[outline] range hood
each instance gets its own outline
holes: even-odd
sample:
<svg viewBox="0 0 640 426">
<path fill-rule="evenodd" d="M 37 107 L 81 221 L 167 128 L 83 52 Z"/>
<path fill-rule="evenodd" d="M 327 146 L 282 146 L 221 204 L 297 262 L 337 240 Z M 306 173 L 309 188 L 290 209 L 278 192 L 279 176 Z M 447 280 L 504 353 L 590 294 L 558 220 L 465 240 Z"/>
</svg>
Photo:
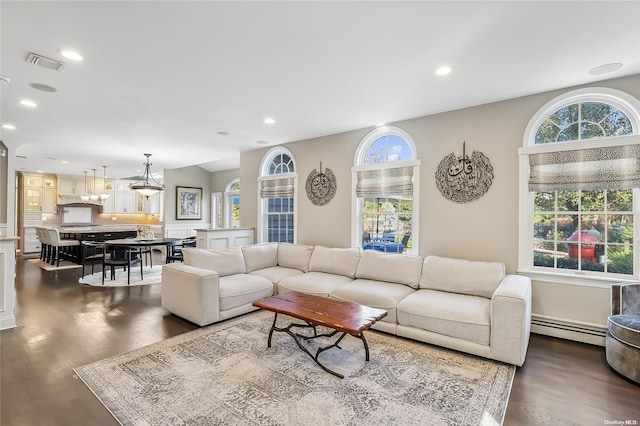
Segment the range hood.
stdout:
<svg viewBox="0 0 640 426">
<path fill-rule="evenodd" d="M 81 199 L 81 195 L 73 194 L 58 194 L 58 205 L 64 205 L 62 206 L 71 205 L 89 205 L 102 206 L 101 200 L 91 201 L 92 200 L 84 201 Z"/>
</svg>

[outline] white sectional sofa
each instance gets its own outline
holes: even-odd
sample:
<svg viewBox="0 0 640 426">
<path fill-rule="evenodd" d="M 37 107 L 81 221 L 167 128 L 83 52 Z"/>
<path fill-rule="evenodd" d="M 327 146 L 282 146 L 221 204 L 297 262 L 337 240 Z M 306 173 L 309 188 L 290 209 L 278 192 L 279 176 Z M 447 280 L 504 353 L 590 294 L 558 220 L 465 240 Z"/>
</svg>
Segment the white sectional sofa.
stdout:
<svg viewBox="0 0 640 426">
<path fill-rule="evenodd" d="M 420 256 L 384 253 L 354 248 L 332 248 L 281 243 L 271 243 L 219 250 L 184 249 L 184 263 L 165 264 L 162 276 L 162 306 L 170 312 L 202 326 L 255 310 L 251 302 L 278 293 L 296 291 L 349 301 L 387 310 L 389 315 L 372 326 L 377 330 L 520 366 L 524 363 L 529 340 L 531 317 L 531 282 L 526 276 L 506 275 L 503 263 L 471 261 L 433 256 Z"/>
</svg>

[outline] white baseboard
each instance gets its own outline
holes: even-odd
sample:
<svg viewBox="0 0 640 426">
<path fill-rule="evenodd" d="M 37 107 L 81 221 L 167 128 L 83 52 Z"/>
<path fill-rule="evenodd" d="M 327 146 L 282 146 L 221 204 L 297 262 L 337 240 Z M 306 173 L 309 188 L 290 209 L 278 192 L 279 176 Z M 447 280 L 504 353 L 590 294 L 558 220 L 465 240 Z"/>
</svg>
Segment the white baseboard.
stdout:
<svg viewBox="0 0 640 426">
<path fill-rule="evenodd" d="M 600 324 L 588 323 L 579 321 L 533 314 L 532 317 L 531 332 L 534 333 L 600 346 L 605 346 L 606 326 Z"/>
<path fill-rule="evenodd" d="M 0 330 L 3 330 L 17 327 L 16 319 L 17 318 L 13 315 L 3 313 L 0 317 Z"/>
</svg>

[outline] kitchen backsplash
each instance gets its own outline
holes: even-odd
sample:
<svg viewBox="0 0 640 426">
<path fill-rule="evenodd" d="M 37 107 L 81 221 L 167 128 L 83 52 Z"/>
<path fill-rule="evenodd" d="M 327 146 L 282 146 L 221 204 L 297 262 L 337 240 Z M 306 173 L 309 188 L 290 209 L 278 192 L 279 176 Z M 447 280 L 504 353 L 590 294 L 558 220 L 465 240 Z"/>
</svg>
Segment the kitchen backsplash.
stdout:
<svg viewBox="0 0 640 426">
<path fill-rule="evenodd" d="M 159 219 L 159 215 L 137 214 L 98 214 L 95 209 L 92 211 L 91 220 L 92 224 L 97 225 L 108 225 L 113 226 L 129 224 L 154 225 L 163 225 L 164 223 Z M 62 214 L 48 214 L 44 213 L 42 216 L 44 226 L 63 226 L 63 218 Z M 111 219 L 116 216 L 116 221 Z"/>
</svg>

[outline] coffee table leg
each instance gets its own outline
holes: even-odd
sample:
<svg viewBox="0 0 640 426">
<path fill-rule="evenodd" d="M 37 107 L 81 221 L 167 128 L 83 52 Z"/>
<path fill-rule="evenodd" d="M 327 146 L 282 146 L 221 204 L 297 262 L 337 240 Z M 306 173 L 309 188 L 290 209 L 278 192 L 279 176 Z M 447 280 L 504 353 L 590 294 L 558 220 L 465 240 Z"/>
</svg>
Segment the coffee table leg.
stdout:
<svg viewBox="0 0 640 426">
<path fill-rule="evenodd" d="M 273 323 L 269 333 L 268 340 L 268 348 L 270 348 L 271 347 L 272 337 L 274 330 L 276 330 L 276 327 L 275 327 L 277 319 L 277 313 L 275 313 Z"/>
<path fill-rule="evenodd" d="M 364 335 L 365 334 L 361 332 L 360 335 L 353 337 L 357 337 L 362 340 L 364 346 L 365 352 L 365 360 L 368 361 L 370 360 L 369 355 L 369 349 L 368 344 Z"/>
<path fill-rule="evenodd" d="M 274 320 L 268 336 L 268 348 L 271 347 L 273 331 L 277 331 L 284 332 L 288 334 L 292 337 L 299 348 L 313 359 L 315 363 L 325 371 L 340 378 L 344 378 L 344 376 L 328 368 L 321 363 L 318 358 L 321 353 L 329 349 L 336 347 L 341 349 L 339 345 L 342 340 L 347 334 L 343 332 L 334 343 L 317 349 L 314 356 L 302 343 L 300 339 L 308 340 L 320 337 L 331 337 L 338 333 L 337 329 L 327 334 L 318 334 L 316 331 L 315 325 L 308 323 L 304 325 L 292 323 L 285 327 L 276 327 L 277 317 L 277 312 L 274 317 Z M 295 327 L 308 328 L 313 328 L 314 334 L 313 336 L 306 336 L 295 333 L 291 329 Z M 368 344 L 363 333 L 358 334 L 360 335 L 351 335 L 362 341 L 365 349 L 365 360 L 368 361 L 370 360 Z"/>
</svg>

